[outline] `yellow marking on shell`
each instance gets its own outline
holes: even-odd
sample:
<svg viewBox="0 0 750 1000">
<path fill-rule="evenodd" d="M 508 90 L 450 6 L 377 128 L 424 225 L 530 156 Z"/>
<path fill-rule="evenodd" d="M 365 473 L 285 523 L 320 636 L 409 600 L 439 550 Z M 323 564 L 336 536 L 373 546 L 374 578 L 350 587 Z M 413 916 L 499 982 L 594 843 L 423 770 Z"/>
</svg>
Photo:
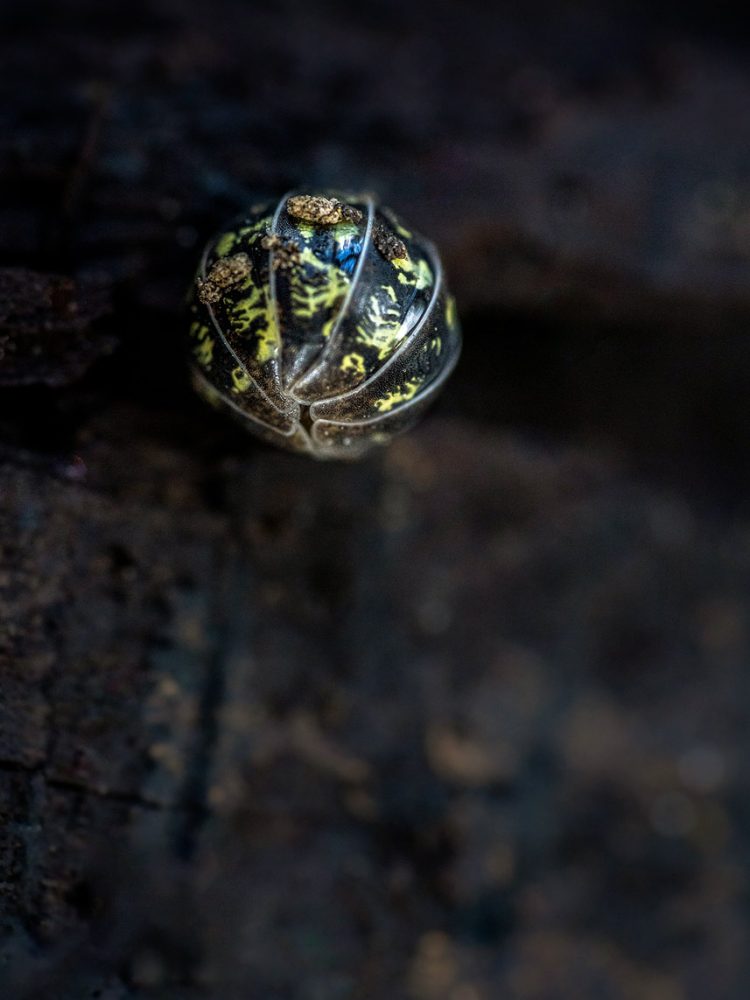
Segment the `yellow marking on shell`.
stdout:
<svg viewBox="0 0 750 1000">
<path fill-rule="evenodd" d="M 312 223 L 299 220 L 295 220 L 296 227 L 300 235 L 306 240 L 311 240 L 315 233 L 315 227 Z"/>
<path fill-rule="evenodd" d="M 248 333 L 257 320 L 262 321 L 253 332 L 258 338 L 255 354 L 255 359 L 260 366 L 277 357 L 281 346 L 281 340 L 276 318 L 266 286 L 253 285 L 252 279 L 247 279 L 241 287 L 241 291 L 247 291 L 251 293 L 237 302 L 230 311 L 230 321 L 234 333 L 241 336 Z"/>
<path fill-rule="evenodd" d="M 335 225 L 332 230 L 334 237 L 339 244 L 343 243 L 347 240 L 356 237 L 360 234 L 360 229 L 356 224 L 349 221 L 344 221 Z"/>
<path fill-rule="evenodd" d="M 228 255 L 234 247 L 238 235 L 234 232 L 227 232 L 221 236 L 216 245 L 215 252 L 217 257 L 223 257 Z"/>
<path fill-rule="evenodd" d="M 356 353 L 351 353 L 344 356 L 341 363 L 340 368 L 342 372 L 354 371 L 358 375 L 365 375 L 365 361 L 363 355 Z"/>
<path fill-rule="evenodd" d="M 259 332 L 259 341 L 256 350 L 256 359 L 261 366 L 276 357 L 280 346 L 280 339 L 277 327 L 275 325 L 262 328 Z"/>
<path fill-rule="evenodd" d="M 190 336 L 197 341 L 193 349 L 193 353 L 198 363 L 203 367 L 209 369 L 212 363 L 213 359 L 214 340 L 209 334 L 209 330 L 207 326 L 197 321 L 192 321 L 190 328 Z"/>
<path fill-rule="evenodd" d="M 246 392 L 252 384 L 252 380 L 246 371 L 240 365 L 233 369 L 231 374 L 232 380 L 232 393 L 239 394 Z"/>
<path fill-rule="evenodd" d="M 433 285 L 433 277 L 431 269 L 425 259 L 419 259 L 416 264 L 409 258 L 395 258 L 390 262 L 398 272 L 398 282 L 414 287 L 417 291 Z"/>
<path fill-rule="evenodd" d="M 449 327 L 455 326 L 457 319 L 456 302 L 454 296 L 449 296 L 446 301 L 445 310 L 445 316 L 446 322 Z"/>
<path fill-rule="evenodd" d="M 215 251 L 216 257 L 224 257 L 231 253 L 237 243 L 245 239 L 249 245 L 253 245 L 259 237 L 268 234 L 272 221 L 272 216 L 265 216 L 252 223 L 238 227 L 238 229 L 225 232 L 216 243 Z"/>
<path fill-rule="evenodd" d="M 421 384 L 421 379 L 414 377 L 376 401 L 375 406 L 380 413 L 385 413 L 390 411 L 398 404 L 407 402 L 415 397 Z"/>
<path fill-rule="evenodd" d="M 300 260 L 303 267 L 292 270 L 290 280 L 292 315 L 299 320 L 311 320 L 321 311 L 330 313 L 321 325 L 321 335 L 326 339 L 330 334 L 340 305 L 347 291 L 350 281 L 349 277 L 332 263 L 327 263 L 318 259 L 308 246 L 301 251 Z M 313 268 L 316 275 L 322 276 L 322 280 L 311 280 L 308 268 Z"/>
<path fill-rule="evenodd" d="M 212 338 L 208 337 L 199 342 L 196 346 L 194 352 L 196 359 L 201 366 L 208 369 L 211 365 L 213 360 L 213 354 L 214 342 Z"/>
<path fill-rule="evenodd" d="M 238 235 L 244 237 L 250 236 L 267 235 L 273 220 L 273 216 L 269 215 L 248 224 L 241 226 L 238 230 Z"/>
<path fill-rule="evenodd" d="M 389 212 L 386 215 L 391 226 L 396 233 L 406 239 L 410 239 L 413 237 L 413 233 L 404 226 L 393 213 Z"/>
<path fill-rule="evenodd" d="M 442 340 L 440 336 L 437 336 L 429 342 L 429 349 L 433 350 L 436 354 L 440 354 L 442 350 Z"/>
<path fill-rule="evenodd" d="M 378 360 L 383 360 L 390 355 L 403 336 L 403 327 L 401 319 L 401 311 L 395 303 L 396 299 L 395 293 L 385 285 L 380 287 L 390 293 L 388 297 L 392 302 L 385 301 L 377 292 L 370 296 L 367 311 L 365 315 L 366 325 L 361 324 L 356 327 L 357 334 L 356 343 L 378 350 Z"/>
</svg>

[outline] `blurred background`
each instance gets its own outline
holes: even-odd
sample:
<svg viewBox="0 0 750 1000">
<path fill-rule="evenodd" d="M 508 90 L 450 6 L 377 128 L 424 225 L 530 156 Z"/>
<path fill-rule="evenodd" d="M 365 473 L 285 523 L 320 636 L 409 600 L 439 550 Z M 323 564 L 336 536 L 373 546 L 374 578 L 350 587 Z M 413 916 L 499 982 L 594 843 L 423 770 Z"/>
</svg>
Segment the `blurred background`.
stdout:
<svg viewBox="0 0 750 1000">
<path fill-rule="evenodd" d="M 748 949 L 750 508 L 747 501 L 750 364 L 750 46 L 745 21 L 716 5 L 528 1 L 523 4 L 282 2 L 36 0 L 2 5 L 0 87 L 0 995 L 11 1000 L 215 1000 L 744 1000 L 750 991 Z M 184 361 L 184 297 L 205 239 L 250 200 L 301 185 L 371 189 L 440 246 L 464 325 L 465 353 L 439 404 L 419 428 L 360 465 L 327 467 L 261 446 L 192 395 Z"/>
</svg>

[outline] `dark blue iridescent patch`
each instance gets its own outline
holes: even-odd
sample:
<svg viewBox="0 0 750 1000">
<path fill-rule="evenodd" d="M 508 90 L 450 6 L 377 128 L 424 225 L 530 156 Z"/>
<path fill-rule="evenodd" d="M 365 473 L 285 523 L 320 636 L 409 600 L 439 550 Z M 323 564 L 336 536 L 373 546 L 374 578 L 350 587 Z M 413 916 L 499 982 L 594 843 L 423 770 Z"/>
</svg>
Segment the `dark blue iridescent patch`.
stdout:
<svg viewBox="0 0 750 1000">
<path fill-rule="evenodd" d="M 362 240 L 358 238 L 346 241 L 339 246 L 334 256 L 334 261 L 340 269 L 350 277 L 353 273 L 358 259 L 361 253 L 362 247 Z"/>
</svg>

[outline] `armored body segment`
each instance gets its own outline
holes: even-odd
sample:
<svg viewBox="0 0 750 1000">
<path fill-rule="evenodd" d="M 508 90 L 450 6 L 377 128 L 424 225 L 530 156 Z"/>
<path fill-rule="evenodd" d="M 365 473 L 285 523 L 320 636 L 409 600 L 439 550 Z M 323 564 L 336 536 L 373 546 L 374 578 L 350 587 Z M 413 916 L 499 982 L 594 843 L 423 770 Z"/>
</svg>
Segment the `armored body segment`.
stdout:
<svg viewBox="0 0 750 1000">
<path fill-rule="evenodd" d="M 262 439 L 322 458 L 355 458 L 410 426 L 432 400 L 457 362 L 461 341 L 455 305 L 447 290 L 435 249 L 407 229 L 391 212 L 377 208 L 369 198 L 322 195 L 292 194 L 275 206 L 259 205 L 225 229 L 207 246 L 190 299 L 190 340 L 196 387 L 209 401 L 242 420 Z"/>
<path fill-rule="evenodd" d="M 320 225 L 293 218 L 283 202 L 274 223 L 275 264 L 272 268 L 273 293 L 276 299 L 282 343 L 282 377 L 285 390 L 294 393 L 294 386 L 318 361 L 322 352 L 326 350 L 351 290 L 358 262 L 367 239 L 368 226 L 371 222 L 372 208 L 367 202 L 354 203 L 354 218 L 341 220 L 334 224 Z"/>
<path fill-rule="evenodd" d="M 318 362 L 295 385 L 295 397 L 302 402 L 309 404 L 347 392 L 371 377 L 392 357 L 418 321 L 428 301 L 434 280 L 434 272 L 423 249 L 412 240 L 405 246 L 406 256 L 389 259 L 384 254 L 377 235 L 388 231 L 383 216 L 377 212 L 369 238 L 363 249 L 356 280 L 347 305 Z"/>
<path fill-rule="evenodd" d="M 218 339 L 223 340 L 246 373 L 275 406 L 284 411 L 289 411 L 289 400 L 283 393 L 281 381 L 281 343 L 276 312 L 269 289 L 269 252 L 265 245 L 273 219 L 273 205 L 257 205 L 250 212 L 236 220 L 208 246 L 204 255 L 198 287 L 198 301 L 204 306 Z"/>
</svg>

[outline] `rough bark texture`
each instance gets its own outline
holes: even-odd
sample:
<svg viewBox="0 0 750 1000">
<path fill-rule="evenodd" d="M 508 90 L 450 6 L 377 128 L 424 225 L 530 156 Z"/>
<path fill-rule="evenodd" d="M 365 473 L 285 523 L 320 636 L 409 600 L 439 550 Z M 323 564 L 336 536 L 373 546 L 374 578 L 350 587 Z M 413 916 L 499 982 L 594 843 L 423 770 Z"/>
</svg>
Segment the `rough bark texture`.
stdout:
<svg viewBox="0 0 750 1000">
<path fill-rule="evenodd" d="M 586 3 L 486 10 L 483 5 L 379 6 L 159 2 L 112 5 L 90 2 L 6 4 L 0 63 L 0 385 L 0 995 L 15 1000 L 220 1000 L 516 1000 L 744 1000 L 748 993 L 747 930 L 750 534 L 746 471 L 750 228 L 749 77 L 735 25 Z M 360 465 L 328 467 L 261 448 L 191 395 L 182 359 L 182 298 L 203 239 L 250 197 L 303 183 L 372 188 L 441 245 L 464 318 L 466 354 L 437 413 L 384 453 Z"/>
</svg>

